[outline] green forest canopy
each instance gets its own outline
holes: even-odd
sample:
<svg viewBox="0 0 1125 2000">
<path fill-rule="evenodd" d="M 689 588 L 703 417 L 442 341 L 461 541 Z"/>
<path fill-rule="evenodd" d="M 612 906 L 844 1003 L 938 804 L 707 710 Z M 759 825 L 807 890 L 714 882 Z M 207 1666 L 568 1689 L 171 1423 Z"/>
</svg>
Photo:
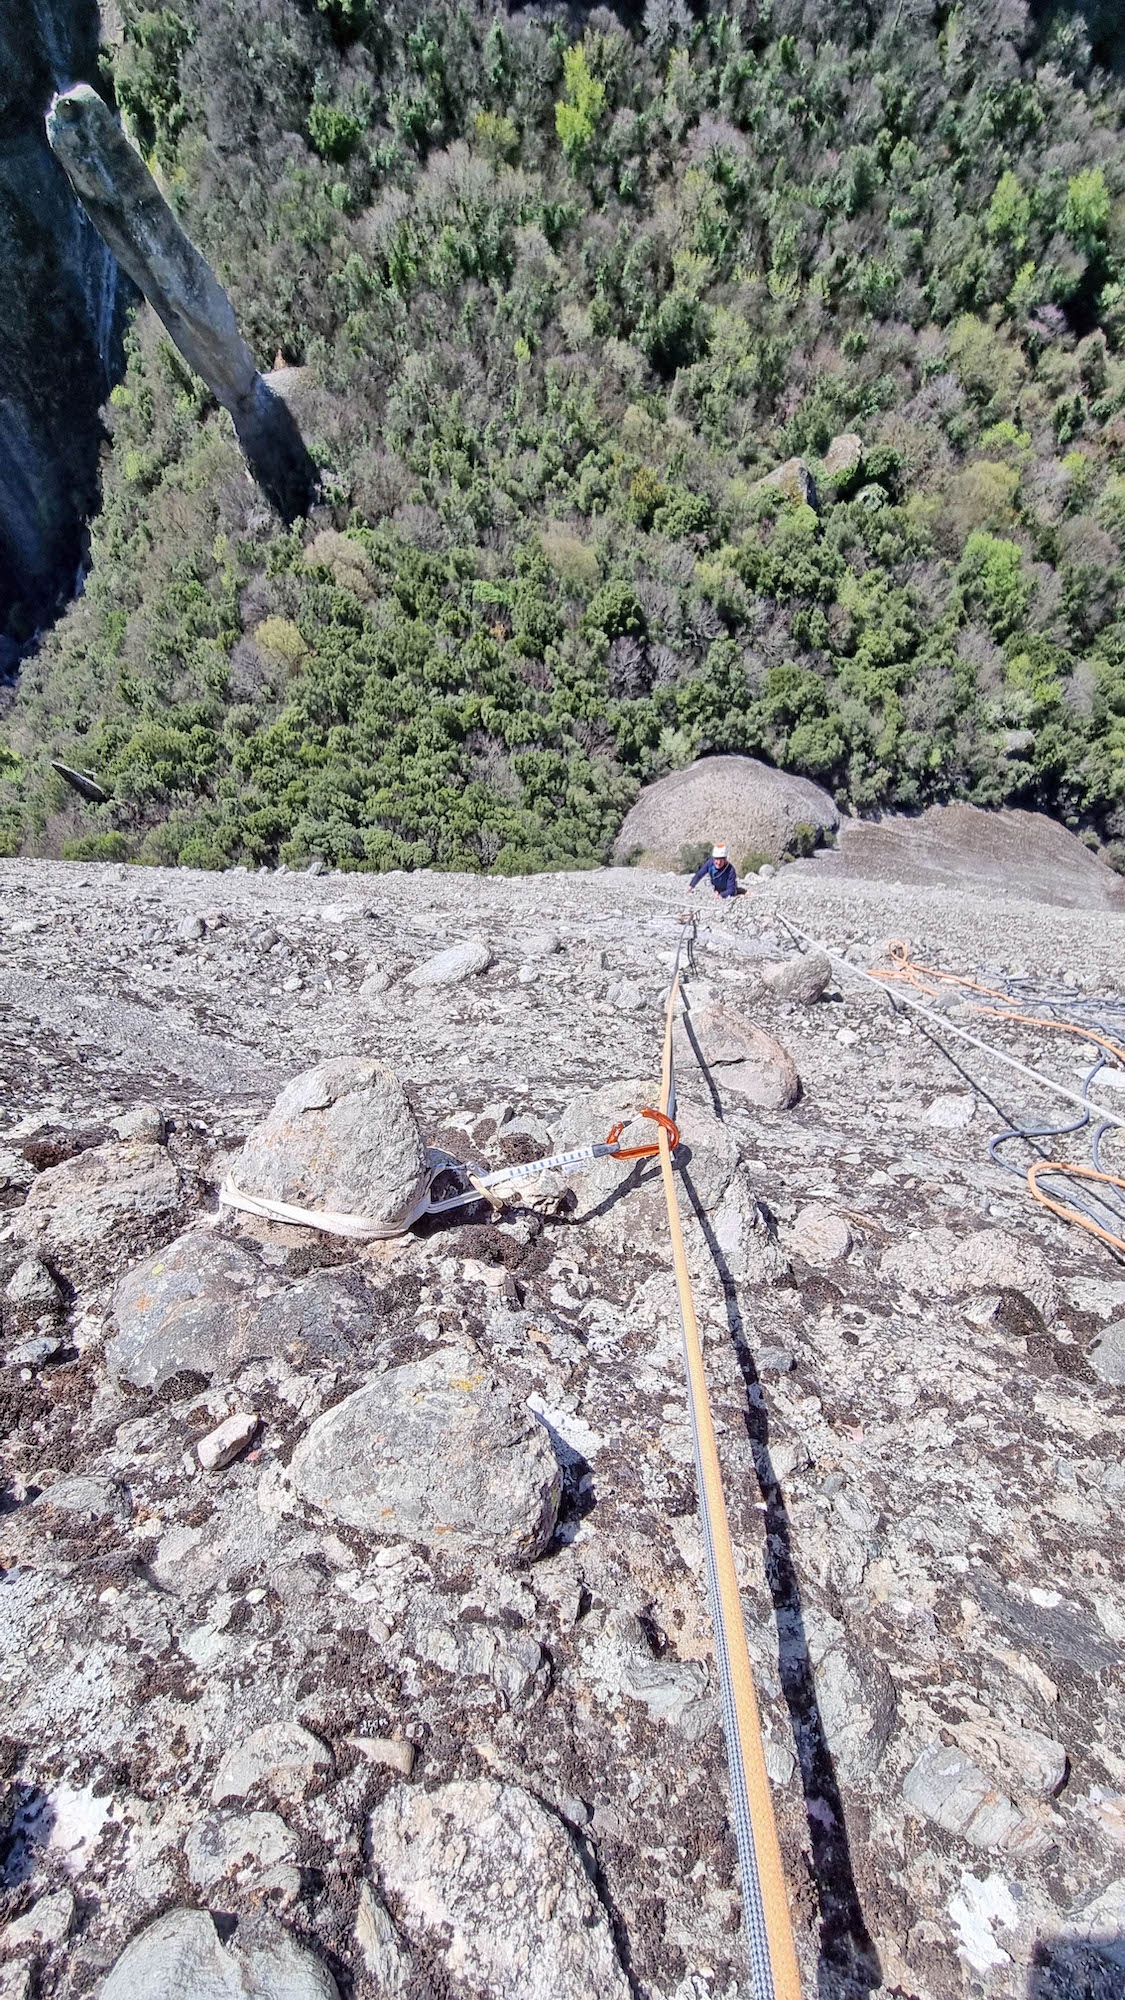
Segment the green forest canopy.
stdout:
<svg viewBox="0 0 1125 2000">
<path fill-rule="evenodd" d="M 118 390 L 87 589 L 27 664 L 0 756 L 2 849 L 209 866 L 320 856 L 338 867 L 546 868 L 600 863 L 639 785 L 707 751 L 749 751 L 817 779 L 853 812 L 960 798 L 1045 808 L 1125 857 L 1125 93 L 1095 62 L 1080 16 L 1034 24 L 1020 0 L 778 0 L 691 15 L 681 0 L 651 0 L 634 27 L 602 8 L 587 15 L 353 0 L 127 0 L 125 43 L 106 57 L 107 83 L 183 220 L 226 282 L 260 363 L 302 367 L 301 410 L 326 496 L 315 521 L 285 532 L 247 479 L 229 427 L 147 313 L 136 322 Z M 96 772 L 110 804 L 80 807 L 49 767 L 52 755 Z M 802 476 L 760 482 L 793 456 L 813 475 L 816 505 Z"/>
</svg>

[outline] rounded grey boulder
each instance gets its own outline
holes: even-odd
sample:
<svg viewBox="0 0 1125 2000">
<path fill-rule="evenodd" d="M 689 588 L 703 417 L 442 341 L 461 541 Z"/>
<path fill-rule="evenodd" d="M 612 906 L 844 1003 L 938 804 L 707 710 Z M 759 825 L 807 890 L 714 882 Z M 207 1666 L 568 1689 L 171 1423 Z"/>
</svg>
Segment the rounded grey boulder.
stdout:
<svg viewBox="0 0 1125 2000">
<path fill-rule="evenodd" d="M 764 983 L 778 1000 L 808 1006 L 819 999 L 832 979 L 832 967 L 828 956 L 823 951 L 811 950 L 764 968 L 763 975 Z"/>
<path fill-rule="evenodd" d="M 205 2000 L 297 2000 L 338 2000 L 338 1988 L 326 1969 L 276 1925 L 264 1926 L 258 1936 L 242 1936 L 242 1925 L 227 1945 L 221 1943 L 212 1918 L 206 1910 L 176 1909 L 161 1915 L 132 1941 L 117 1960 L 101 1990 L 100 2000 Z"/>
<path fill-rule="evenodd" d="M 450 946 L 415 967 L 408 976 L 408 983 L 417 989 L 446 987 L 459 984 L 487 969 L 491 962 L 491 952 L 485 941 L 478 936 Z"/>
<path fill-rule="evenodd" d="M 429 1180 L 427 1154 L 397 1074 L 374 1061 L 341 1056 L 323 1063 L 285 1086 L 263 1123 L 252 1132 L 232 1174 L 237 1188 L 248 1194 L 309 1209 L 359 1215 L 379 1224 L 400 1222 L 425 1196 Z"/>
<path fill-rule="evenodd" d="M 737 870 L 743 868 L 751 857 L 765 855 L 779 860 L 794 841 L 799 826 L 834 831 L 841 819 L 830 795 L 810 780 L 777 770 L 753 758 L 741 756 L 706 757 L 645 787 L 626 817 L 614 847 L 614 860 L 621 864 L 639 856 L 640 866 L 675 870 L 687 868 L 686 851 L 725 841 Z"/>
<path fill-rule="evenodd" d="M 561 1490 L 559 1469 L 546 1432 L 469 1351 L 451 1347 L 382 1374 L 316 1419 L 292 1456 L 291 1475 L 299 1494 L 333 1518 L 379 1537 L 402 1537 L 431 1546 L 463 1550 L 476 1546 L 528 1560 L 541 1552 L 553 1532 Z"/>
</svg>

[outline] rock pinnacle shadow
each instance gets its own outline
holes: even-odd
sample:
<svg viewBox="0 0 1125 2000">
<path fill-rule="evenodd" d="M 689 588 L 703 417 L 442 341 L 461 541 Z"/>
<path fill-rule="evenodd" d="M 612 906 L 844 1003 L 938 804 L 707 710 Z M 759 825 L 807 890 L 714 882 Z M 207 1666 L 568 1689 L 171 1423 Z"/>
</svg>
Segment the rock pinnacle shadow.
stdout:
<svg viewBox="0 0 1125 2000">
<path fill-rule="evenodd" d="M 743 1322 L 735 1281 L 688 1173 L 682 1166 L 679 1174 L 722 1286 L 728 1327 L 747 1395 L 746 1425 L 753 1452 L 757 1485 L 765 1511 L 765 1574 L 777 1622 L 779 1678 L 789 1715 L 804 1797 L 811 1849 L 813 1885 L 819 1906 L 818 2000 L 864 2000 L 883 1985 L 881 1963 L 867 1928 L 854 1875 L 844 1809 L 818 1700 L 804 1621 L 800 1584 L 793 1555 L 791 1527 L 782 1489 L 771 1458 L 768 1413 Z"/>
</svg>

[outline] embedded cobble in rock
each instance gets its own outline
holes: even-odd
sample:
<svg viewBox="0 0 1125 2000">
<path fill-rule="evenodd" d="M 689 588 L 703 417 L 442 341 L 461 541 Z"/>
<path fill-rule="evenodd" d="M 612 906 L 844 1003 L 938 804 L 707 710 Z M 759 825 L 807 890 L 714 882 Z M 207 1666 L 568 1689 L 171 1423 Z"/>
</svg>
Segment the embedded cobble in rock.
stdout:
<svg viewBox="0 0 1125 2000">
<path fill-rule="evenodd" d="M 313 1360 L 343 1359 L 370 1340 L 374 1327 L 374 1301 L 360 1272 L 319 1270 L 295 1282 L 282 1282 L 246 1244 L 203 1230 L 192 1230 L 130 1272 L 118 1283 L 113 1302 L 116 1332 L 106 1345 L 106 1365 L 113 1376 L 141 1387 L 158 1388 L 181 1372 L 197 1372 L 223 1380 L 252 1360 L 285 1355 L 297 1365 Z"/>
<path fill-rule="evenodd" d="M 903 1782 L 903 1796 L 907 1803 L 949 1832 L 959 1835 L 973 1847 L 1027 1853 L 1042 1852 L 1050 1843 L 1050 1834 L 1043 1824 L 1027 1814 L 961 1750 L 938 1743 L 926 1746 Z"/>
<path fill-rule="evenodd" d="M 260 1783 L 276 1798 L 302 1797 L 318 1774 L 332 1771 L 332 1752 L 316 1737 L 296 1721 L 267 1724 L 224 1754 L 211 1789 L 212 1804 L 219 1806 L 232 1799 L 244 1799 Z"/>
<path fill-rule="evenodd" d="M 198 1228 L 188 1232 L 138 1265 L 121 1280 L 112 1300 L 117 1331 L 107 1344 L 106 1361 L 112 1374 L 144 1387 L 157 1387 L 179 1372 L 225 1373 L 233 1363 L 253 1359 L 257 1350 L 268 1351 L 269 1336 L 256 1309 L 255 1291 L 262 1275 L 259 1261 L 247 1247 Z"/>
<path fill-rule="evenodd" d="M 814 1203 L 801 1209 L 792 1226 L 789 1237 L 789 1247 L 813 1267 L 826 1268 L 846 1258 L 851 1246 L 851 1231 L 845 1218 L 835 1213 L 824 1204 Z"/>
<path fill-rule="evenodd" d="M 932 1099 L 925 1112 L 925 1124 L 938 1130 L 957 1131 L 963 1130 L 972 1122 L 976 1108 L 976 1099 L 968 1092 L 948 1092 L 940 1094 Z"/>
<path fill-rule="evenodd" d="M 520 1409 L 504 1386 L 470 1351 L 444 1347 L 423 1360 L 387 1371 L 318 1418 L 298 1445 L 290 1465 L 293 1483 L 303 1498 L 334 1519 L 382 1540 L 403 1536 L 430 1546 L 464 1550 L 481 1547 L 529 1560 L 541 1551 L 553 1531 L 560 1492 L 560 1471 L 543 1427 Z"/>
<path fill-rule="evenodd" d="M 22 1259 L 4 1289 L 4 1297 L 10 1310 L 10 1318 L 17 1325 L 37 1324 L 43 1318 L 52 1318 L 63 1310 L 63 1300 L 58 1283 L 47 1266 L 37 1256 Z"/>
<path fill-rule="evenodd" d="M 121 1141 L 90 1148 L 38 1174 L 12 1224 L 15 1240 L 31 1247 L 69 1278 L 88 1280 L 118 1267 L 133 1248 L 156 1235 L 171 1236 L 184 1209 L 188 1195 L 177 1168 L 164 1148 L 146 1143 Z"/>
<path fill-rule="evenodd" d="M 0 1941 L 7 1950 L 12 1951 L 24 1945 L 60 1945 L 69 1935 L 75 1916 L 75 1899 L 71 1892 L 64 1888 L 39 1898 L 23 1916 L 8 1923 L 0 1934 Z"/>
<path fill-rule="evenodd" d="M 282 2000 L 338 2000 L 338 1989 L 327 1969 L 276 1926 L 263 1926 L 261 1935 L 243 1937 L 241 1924 L 228 1943 L 222 1943 L 209 1911 L 178 1909 L 156 1918 L 122 1953 L 102 1987 L 98 2000 L 155 2000 L 158 1995 L 175 1996 L 175 2000 Z"/>
<path fill-rule="evenodd" d="M 1114 1322 L 1101 1334 L 1087 1355 L 1088 1364 L 1102 1381 L 1114 1386 L 1125 1386 L 1125 1318 Z"/>
<path fill-rule="evenodd" d="M 256 1878 L 260 1891 L 270 1885 L 290 1901 L 300 1887 L 300 1876 L 293 1866 L 297 1843 L 294 1834 L 277 1814 L 263 1811 L 245 1813 L 213 1811 L 196 1822 L 183 1845 L 189 1878 L 196 1889 L 208 1894 L 233 1876 L 246 1883 Z"/>
<path fill-rule="evenodd" d="M 429 1793 L 415 1788 L 394 1790 L 371 1814 L 371 1852 L 383 1889 L 392 1897 L 410 1940 L 430 1941 L 449 1972 L 472 1991 L 510 1996 L 510 2000 L 559 2000 L 559 1995 L 597 1995 L 599 2000 L 626 2000 L 631 1990 L 615 1950 L 609 1921 L 564 1824 L 527 1793 L 513 1785 L 481 1780 L 450 1783 Z M 497 1921 L 497 1884 L 503 1899 L 503 1920 Z"/>
</svg>

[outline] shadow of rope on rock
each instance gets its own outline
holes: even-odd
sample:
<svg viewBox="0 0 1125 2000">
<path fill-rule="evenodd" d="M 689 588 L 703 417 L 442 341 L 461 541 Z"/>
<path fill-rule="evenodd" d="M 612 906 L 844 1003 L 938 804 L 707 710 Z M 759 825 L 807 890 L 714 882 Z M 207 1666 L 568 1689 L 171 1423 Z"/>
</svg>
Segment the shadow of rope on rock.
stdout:
<svg viewBox="0 0 1125 2000">
<path fill-rule="evenodd" d="M 819 1907 L 818 2000 L 864 2000 L 883 1985 L 881 1965 L 866 1924 L 854 1875 L 842 1798 L 818 1700 L 805 1627 L 800 1586 L 793 1555 L 791 1527 L 782 1489 L 770 1455 L 769 1417 L 738 1302 L 736 1283 L 690 1178 L 681 1165 L 680 1177 L 722 1286 L 728 1327 L 747 1395 L 746 1425 L 753 1453 L 757 1485 L 764 1508 L 766 1579 L 776 1617 L 779 1677 L 789 1716 L 802 1784 L 811 1851 L 813 1883 Z"/>
</svg>

